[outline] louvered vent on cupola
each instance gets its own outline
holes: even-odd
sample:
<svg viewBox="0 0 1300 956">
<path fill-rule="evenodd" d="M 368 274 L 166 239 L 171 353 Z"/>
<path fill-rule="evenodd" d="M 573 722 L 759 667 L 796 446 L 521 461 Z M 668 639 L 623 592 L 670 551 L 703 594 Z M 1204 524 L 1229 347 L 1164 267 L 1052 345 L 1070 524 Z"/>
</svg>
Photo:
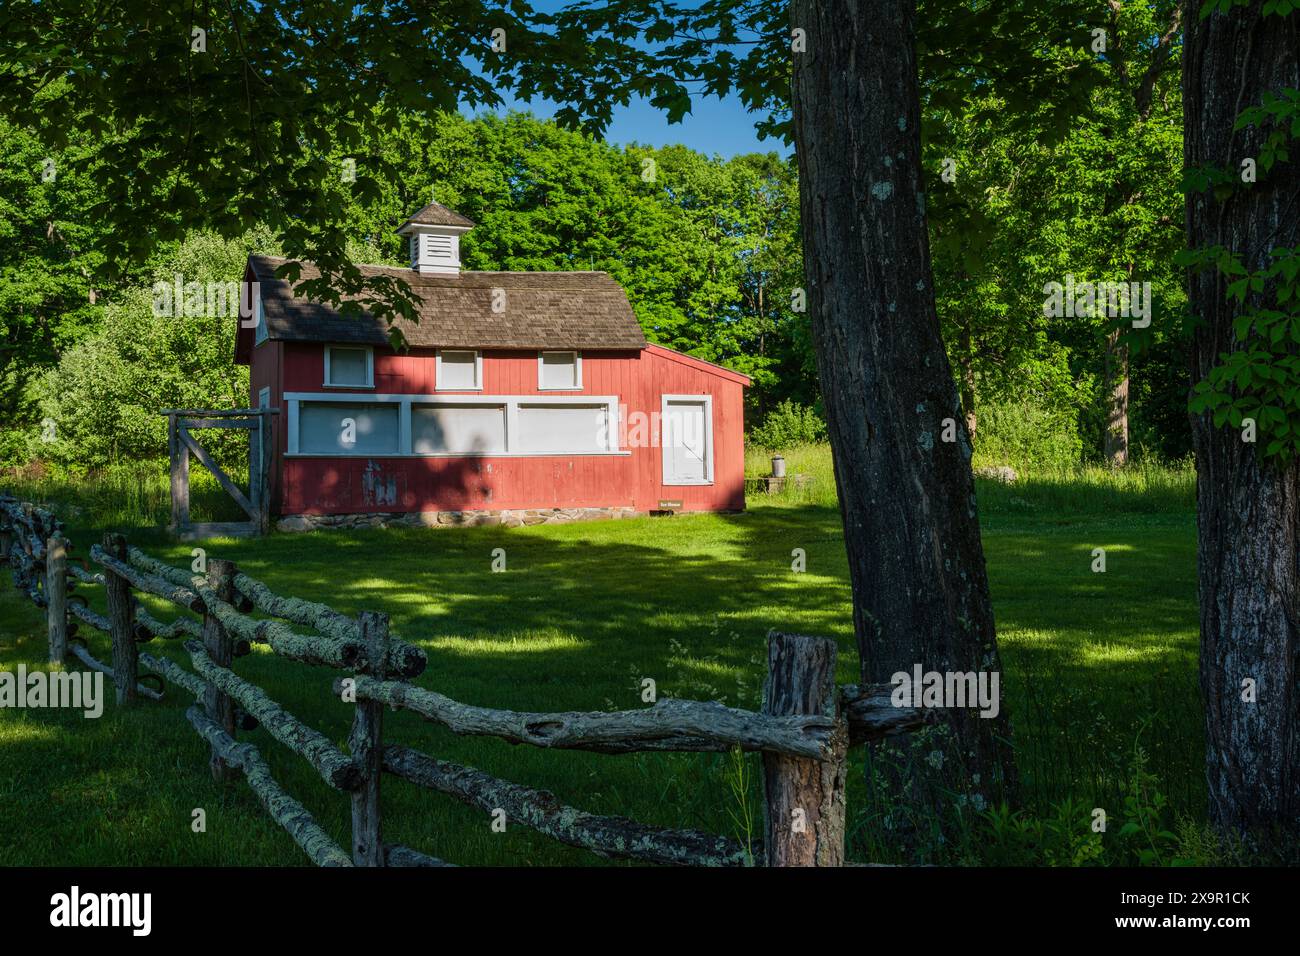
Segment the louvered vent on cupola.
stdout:
<svg viewBox="0 0 1300 956">
<path fill-rule="evenodd" d="M 454 236 L 444 235 L 426 234 L 422 237 L 427 247 L 424 251 L 424 258 L 433 261 L 455 262 L 458 257 L 458 241 Z"/>
<path fill-rule="evenodd" d="M 475 226 L 472 221 L 435 202 L 426 206 L 413 215 L 396 231 L 410 238 L 410 266 L 416 272 L 459 275 L 460 263 L 459 241 L 461 236 Z"/>
</svg>

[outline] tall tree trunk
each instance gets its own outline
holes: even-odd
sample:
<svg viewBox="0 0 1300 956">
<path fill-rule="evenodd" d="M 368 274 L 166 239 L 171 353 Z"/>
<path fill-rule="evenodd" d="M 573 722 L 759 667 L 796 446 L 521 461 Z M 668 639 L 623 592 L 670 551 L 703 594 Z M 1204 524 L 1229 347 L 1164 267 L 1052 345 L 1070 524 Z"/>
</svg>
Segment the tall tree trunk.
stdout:
<svg viewBox="0 0 1300 956">
<path fill-rule="evenodd" d="M 1107 397 L 1107 416 L 1104 443 L 1104 452 L 1107 463 L 1113 468 L 1121 468 L 1128 464 L 1129 440 L 1128 416 L 1129 394 L 1129 359 L 1128 346 L 1120 341 L 1120 329 L 1115 329 L 1107 334 L 1105 360 L 1105 377 Z"/>
<path fill-rule="evenodd" d="M 1201 683 L 1206 715 L 1207 771 L 1211 819 L 1222 827 L 1243 830 L 1265 826 L 1300 831 L 1300 499 L 1300 464 L 1276 465 L 1261 461 L 1262 446 L 1243 441 L 1240 429 L 1214 427 L 1210 415 L 1196 415 L 1191 420 L 1197 462 Z M 1257 157 L 1262 135 L 1253 128 L 1234 133 L 1234 121 L 1244 108 L 1260 102 L 1263 94 L 1300 86 L 1300 16 L 1263 17 L 1259 3 L 1203 18 L 1189 17 L 1183 59 L 1186 164 L 1238 168 L 1245 157 Z M 1300 172 L 1294 159 L 1260 175 L 1258 182 L 1221 202 L 1209 193 L 1188 194 L 1186 206 L 1188 242 L 1193 249 L 1222 245 L 1240 255 L 1251 271 L 1261 268 L 1273 247 L 1300 245 Z M 1200 321 L 1192 350 L 1192 381 L 1202 381 L 1224 352 L 1240 348 L 1231 328 L 1235 310 L 1225 299 L 1225 278 L 1215 270 L 1191 274 L 1188 287 L 1192 312 Z M 1243 699 L 1243 680 L 1255 683 L 1255 700 Z"/>
<path fill-rule="evenodd" d="M 1104 455 L 1110 468 L 1123 468 L 1129 463 L 1129 394 L 1130 386 L 1129 363 L 1129 350 L 1127 344 L 1121 341 L 1121 327 L 1117 326 L 1107 333 L 1104 365 L 1106 397 L 1106 425 L 1104 439 Z M 1130 262 L 1127 268 L 1128 280 L 1133 280 L 1134 264 Z"/>
<path fill-rule="evenodd" d="M 807 52 L 794 52 L 793 100 L 808 300 L 844 526 L 863 682 L 887 681 L 898 671 L 1000 671 L 970 460 L 971 451 L 945 350 L 935 304 L 922 179 L 917 66 L 914 44 L 914 0 L 793 0 L 790 26 L 806 32 Z M 950 722 L 978 791 L 994 796 L 1013 780 L 1006 711 L 982 720 L 975 709 L 953 709 Z M 943 441 L 946 420 L 954 423 L 956 441 Z"/>
<path fill-rule="evenodd" d="M 959 364 L 960 374 L 960 400 L 969 437 L 973 444 L 976 433 L 977 422 L 974 361 L 972 339 L 969 316 L 964 314 L 960 320 Z"/>
</svg>

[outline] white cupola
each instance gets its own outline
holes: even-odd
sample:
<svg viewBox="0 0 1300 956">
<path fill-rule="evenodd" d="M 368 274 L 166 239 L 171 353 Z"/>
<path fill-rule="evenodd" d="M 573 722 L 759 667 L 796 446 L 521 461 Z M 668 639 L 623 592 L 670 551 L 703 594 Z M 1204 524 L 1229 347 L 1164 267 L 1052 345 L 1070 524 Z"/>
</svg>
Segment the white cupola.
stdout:
<svg viewBox="0 0 1300 956">
<path fill-rule="evenodd" d="M 398 234 L 408 236 L 410 241 L 410 265 L 413 270 L 422 273 L 458 275 L 460 270 L 459 238 L 475 226 L 471 220 L 436 202 L 432 202 L 410 217 L 396 230 Z"/>
</svg>

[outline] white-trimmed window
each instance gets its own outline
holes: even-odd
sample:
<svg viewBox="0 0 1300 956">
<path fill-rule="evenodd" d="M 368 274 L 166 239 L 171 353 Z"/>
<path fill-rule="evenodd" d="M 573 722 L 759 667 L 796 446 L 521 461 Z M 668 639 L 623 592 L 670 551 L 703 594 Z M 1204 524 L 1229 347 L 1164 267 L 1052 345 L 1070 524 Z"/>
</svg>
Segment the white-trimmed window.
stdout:
<svg viewBox="0 0 1300 956">
<path fill-rule="evenodd" d="M 470 391 L 482 389 L 482 352 L 471 350 L 439 350 L 436 357 L 435 386 L 438 391 Z"/>
<path fill-rule="evenodd" d="M 297 449 L 300 454 L 343 455 L 392 455 L 400 453 L 402 406 L 394 403 L 301 402 L 297 414 L 298 436 Z"/>
<path fill-rule="evenodd" d="M 545 391 L 580 390 L 582 386 L 581 354 L 576 351 L 540 351 L 538 361 L 538 388 Z"/>
<path fill-rule="evenodd" d="M 374 358 L 373 349 L 367 346 L 326 346 L 324 350 L 324 386 L 329 387 L 349 387 L 374 388 Z"/>
<path fill-rule="evenodd" d="M 330 393 L 287 392 L 282 396 L 287 420 L 288 455 L 434 457 L 588 455 L 626 455 L 619 447 L 619 396 L 514 396 L 388 394 L 359 396 Z"/>
<path fill-rule="evenodd" d="M 708 395 L 662 395 L 661 415 L 662 472 L 664 485 L 706 485 L 713 483 L 713 430 L 712 397 Z"/>
<path fill-rule="evenodd" d="M 258 408 L 270 408 L 271 394 L 271 390 L 269 386 L 259 388 L 258 395 Z"/>
</svg>

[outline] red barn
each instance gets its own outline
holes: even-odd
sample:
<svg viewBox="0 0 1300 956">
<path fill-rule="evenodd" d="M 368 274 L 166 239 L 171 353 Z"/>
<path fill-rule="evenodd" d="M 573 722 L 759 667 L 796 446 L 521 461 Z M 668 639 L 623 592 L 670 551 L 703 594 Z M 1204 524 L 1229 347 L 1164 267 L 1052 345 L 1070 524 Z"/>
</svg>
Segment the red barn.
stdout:
<svg viewBox="0 0 1300 956">
<path fill-rule="evenodd" d="M 250 365 L 251 406 L 281 408 L 271 466 L 271 505 L 282 530 L 363 523 L 535 523 L 663 511 L 734 511 L 743 509 L 743 390 L 751 380 L 723 367 L 647 342 L 622 288 L 605 272 L 468 272 L 460 270 L 459 239 L 474 223 L 435 203 L 419 211 L 397 230 L 411 239 L 411 267 L 360 266 L 366 274 L 402 276 L 418 298 L 419 323 L 398 322 L 409 348 L 401 353 L 390 348 L 386 323 L 373 317 L 344 317 L 332 308 L 294 295 L 290 283 L 274 276 L 283 259 L 251 255 L 244 280 L 255 284 L 254 318 L 237 332 L 236 362 Z"/>
</svg>

